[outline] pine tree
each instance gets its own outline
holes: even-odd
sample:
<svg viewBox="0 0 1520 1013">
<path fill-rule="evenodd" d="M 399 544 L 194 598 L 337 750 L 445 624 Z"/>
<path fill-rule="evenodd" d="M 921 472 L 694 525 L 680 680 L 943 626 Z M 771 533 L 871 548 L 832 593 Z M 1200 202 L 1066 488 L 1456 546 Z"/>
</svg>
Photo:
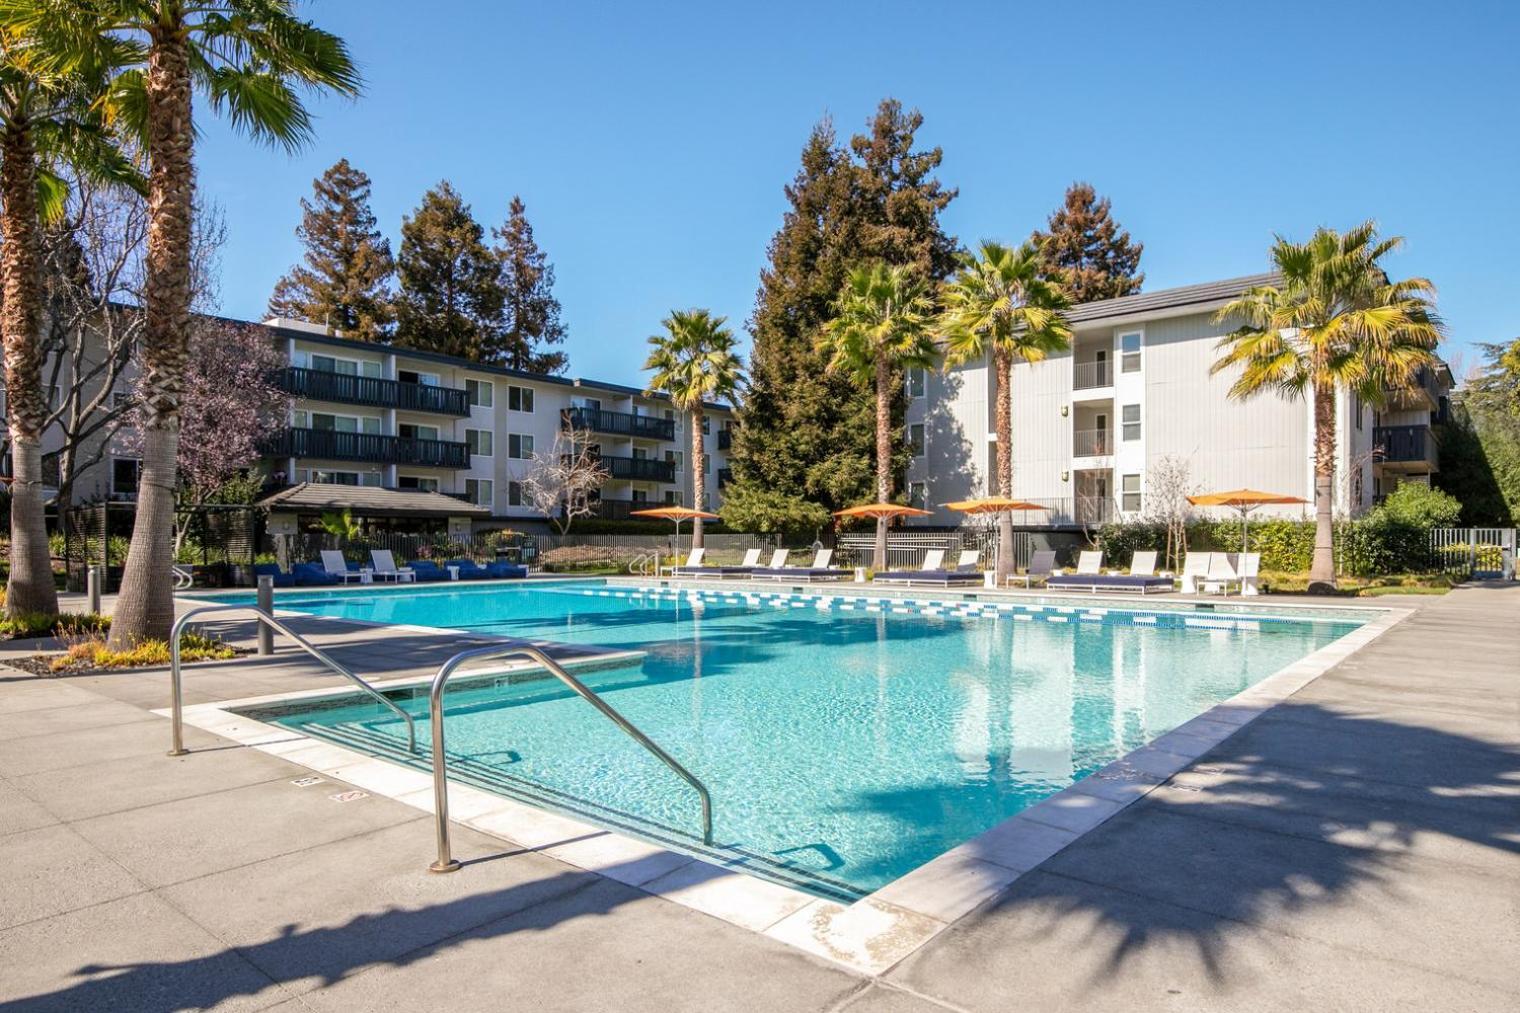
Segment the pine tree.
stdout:
<svg viewBox="0 0 1520 1013">
<path fill-rule="evenodd" d="M 751 378 L 735 443 L 734 460 L 740 495 L 759 493 L 779 503 L 814 502 L 836 509 L 874 497 L 876 407 L 872 390 L 848 376 L 826 371 L 828 357 L 815 346 L 823 325 L 834 316 L 836 301 L 851 266 L 873 259 L 918 266 L 931 280 L 941 280 L 952 270 L 956 242 L 942 231 L 937 216 L 956 195 L 931 176 L 943 158 L 940 150 L 914 151 L 913 138 L 923 118 L 890 98 L 881 103 L 867 134 L 852 138 L 849 151 L 840 145 L 828 119 L 815 126 L 802 152 L 800 169 L 785 192 L 789 207 L 771 243 L 749 328 L 752 334 Z M 895 466 L 906 467 L 906 457 L 899 439 Z M 901 422 L 904 406 L 900 397 L 892 408 L 895 420 Z"/>
<path fill-rule="evenodd" d="M 536 242 L 521 199 L 513 196 L 506 224 L 491 231 L 499 244 L 493 249 L 501 264 L 501 283 L 505 293 L 504 316 L 501 329 L 487 353 L 492 361 L 511 368 L 546 374 L 561 374 L 568 366 L 568 355 L 563 351 L 538 351 L 537 346 L 561 344 L 567 334 L 560 320 L 560 305 L 552 291 L 555 278 L 554 269 Z"/>
<path fill-rule="evenodd" d="M 378 229 L 370 204 L 371 180 L 344 158 L 313 181 L 314 199 L 301 199 L 303 218 L 295 233 L 307 248 L 301 265 L 296 266 L 276 283 L 267 308 L 272 315 L 326 324 L 345 335 L 371 341 L 387 339 L 394 316 L 389 288 L 395 269 L 389 242 Z"/>
<path fill-rule="evenodd" d="M 403 219 L 397 266 L 398 280 L 396 342 L 414 348 L 477 360 L 483 360 L 498 338 L 505 299 L 498 260 L 484 242 L 484 230 L 447 179 L 428 191 L 413 214 Z"/>
<path fill-rule="evenodd" d="M 1029 237 L 1040 249 L 1046 263 L 1051 266 L 1048 278 L 1062 282 L 1074 303 L 1114 298 L 1139 292 L 1145 276 L 1137 271 L 1144 245 L 1132 242 L 1129 233 L 1121 229 L 1111 216 L 1111 201 L 1107 198 L 1099 198 L 1091 184 L 1078 181 L 1067 189 L 1063 205 L 1048 217 L 1048 231 L 1037 230 Z"/>
</svg>

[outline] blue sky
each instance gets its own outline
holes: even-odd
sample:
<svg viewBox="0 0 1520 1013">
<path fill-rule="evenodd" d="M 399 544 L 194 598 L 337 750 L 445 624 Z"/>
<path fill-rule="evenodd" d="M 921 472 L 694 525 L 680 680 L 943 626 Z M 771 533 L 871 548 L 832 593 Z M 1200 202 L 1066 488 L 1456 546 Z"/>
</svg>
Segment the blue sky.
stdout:
<svg viewBox="0 0 1520 1013">
<path fill-rule="evenodd" d="M 1477 361 L 1467 344 L 1520 336 L 1520 116 L 1520 4 L 1371 2 L 991 4 L 892 3 L 614 4 L 440 0 L 426 11 L 402 0 L 313 0 L 306 14 L 348 41 L 368 81 L 359 101 L 319 100 L 316 143 L 295 156 L 256 147 L 201 114 L 200 187 L 224 209 L 230 236 L 222 261 L 222 311 L 259 318 L 273 283 L 301 254 L 293 233 L 311 178 L 344 155 L 374 178 L 374 209 L 396 246 L 400 219 L 438 179 L 451 178 L 487 226 L 500 220 L 513 193 L 522 195 L 539 239 L 556 267 L 574 375 L 634 381 L 648 336 L 671 307 L 709 306 L 742 329 L 809 127 L 829 114 L 842 135 L 861 129 L 883 95 L 923 111 L 922 145 L 944 147 L 941 179 L 961 190 L 943 221 L 961 240 L 1022 238 L 1049 213 L 1074 178 L 1093 182 L 1144 249 L 1147 290 L 1259 271 L 1273 232 L 1301 238 L 1321 223 L 1343 228 L 1368 216 L 1409 242 L 1392 269 L 1436 281 L 1457 361 Z"/>
</svg>

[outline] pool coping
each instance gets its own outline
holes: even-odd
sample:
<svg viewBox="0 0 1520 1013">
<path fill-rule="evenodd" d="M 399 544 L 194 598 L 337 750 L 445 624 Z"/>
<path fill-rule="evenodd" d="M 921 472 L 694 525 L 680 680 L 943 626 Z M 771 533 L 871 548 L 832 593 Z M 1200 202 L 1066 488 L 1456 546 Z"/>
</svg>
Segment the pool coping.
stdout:
<svg viewBox="0 0 1520 1013">
<path fill-rule="evenodd" d="M 864 974 L 881 975 L 956 922 L 1007 890 L 1021 877 L 1118 813 L 1412 614 L 1412 610 L 1386 606 L 1340 606 L 1374 614 L 1366 623 L 1093 773 L 850 904 L 833 901 L 557 813 L 547 811 L 450 779 L 450 819 L 473 829 L 721 919 Z M 350 693 L 351 689 L 330 687 L 185 706 L 184 722 L 430 814 L 434 811 L 431 774 L 233 712 L 237 709 Z M 793 590 L 787 583 L 618 581 L 619 585 L 735 590 L 741 586 L 827 596 L 825 587 Z M 642 655 L 640 651 L 611 651 L 565 659 L 567 667 L 605 664 Z M 1150 611 L 1133 597 L 1083 595 L 1078 600 L 1106 608 L 1124 605 Z M 470 671 L 474 677 L 539 668 L 529 661 Z M 410 676 L 372 683 L 378 690 L 426 685 L 427 679 Z M 325 617 L 334 621 L 434 633 L 440 629 Z M 919 596 L 879 595 L 884 598 L 941 598 L 937 588 Z"/>
</svg>

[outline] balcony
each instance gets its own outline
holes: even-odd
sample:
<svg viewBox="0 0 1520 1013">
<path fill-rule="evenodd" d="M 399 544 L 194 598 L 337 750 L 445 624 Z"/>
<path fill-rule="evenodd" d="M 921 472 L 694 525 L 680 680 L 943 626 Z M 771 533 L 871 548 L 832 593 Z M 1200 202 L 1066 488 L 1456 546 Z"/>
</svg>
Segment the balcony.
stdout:
<svg viewBox="0 0 1520 1013">
<path fill-rule="evenodd" d="M 650 458 L 599 455 L 597 459 L 606 470 L 608 479 L 673 483 L 675 479 L 675 465 L 671 462 Z"/>
<path fill-rule="evenodd" d="M 413 383 L 299 367 L 286 367 L 279 383 L 283 390 L 299 398 L 465 417 L 470 414 L 467 392 L 463 389 Z"/>
<path fill-rule="evenodd" d="M 561 411 L 561 423 L 563 428 L 584 430 L 633 438 L 657 440 L 673 440 L 675 436 L 675 422 L 671 420 L 649 416 L 580 407 L 572 407 Z"/>
<path fill-rule="evenodd" d="M 1388 405 L 1395 409 L 1424 409 L 1437 412 L 1441 405 L 1441 400 L 1445 392 L 1436 375 L 1436 371 L 1429 367 L 1420 367 L 1407 387 L 1390 387 L 1388 393 Z"/>
<path fill-rule="evenodd" d="M 1373 434 L 1374 444 L 1374 461 L 1386 469 L 1403 473 L 1420 473 L 1431 472 L 1436 469 L 1436 446 L 1430 427 L 1426 425 L 1407 425 L 1405 426 L 1376 427 Z"/>
<path fill-rule="evenodd" d="M 732 469 L 726 468 L 718 469 L 717 476 L 718 488 L 721 490 L 733 481 L 733 474 Z"/>
<path fill-rule="evenodd" d="M 723 428 L 718 431 L 717 438 L 717 448 L 721 451 L 727 451 L 731 448 L 733 435 L 733 428 Z"/>
<path fill-rule="evenodd" d="M 591 503 L 592 511 L 591 516 L 603 520 L 621 521 L 633 519 L 640 520 L 648 520 L 648 518 L 631 518 L 630 513 L 636 509 L 646 509 L 653 508 L 654 504 L 617 499 L 600 499 Z"/>
<path fill-rule="evenodd" d="M 460 469 L 470 467 L 470 453 L 466 443 L 321 429 L 291 428 L 281 433 L 267 444 L 264 451 L 267 456 L 328 459 Z"/>
<path fill-rule="evenodd" d="M 1080 361 L 1073 364 L 1073 390 L 1080 390 L 1100 388 L 1112 386 L 1113 382 L 1112 363 L 1105 361 Z"/>
<path fill-rule="evenodd" d="M 1114 444 L 1112 431 L 1105 429 L 1074 430 L 1073 457 L 1100 457 L 1114 454 Z"/>
</svg>

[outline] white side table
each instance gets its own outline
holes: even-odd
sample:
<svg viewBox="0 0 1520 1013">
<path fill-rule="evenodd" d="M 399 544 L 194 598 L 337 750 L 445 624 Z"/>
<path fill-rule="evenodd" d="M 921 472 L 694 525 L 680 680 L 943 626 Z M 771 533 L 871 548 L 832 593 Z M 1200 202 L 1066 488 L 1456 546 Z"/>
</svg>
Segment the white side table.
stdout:
<svg viewBox="0 0 1520 1013">
<path fill-rule="evenodd" d="M 362 568 L 359 572 L 359 582 L 363 585 L 368 585 L 373 583 L 373 571 L 369 568 Z"/>
<path fill-rule="evenodd" d="M 460 567 L 456 565 L 451 565 L 446 567 L 448 571 L 450 581 L 459 581 Z"/>
</svg>

